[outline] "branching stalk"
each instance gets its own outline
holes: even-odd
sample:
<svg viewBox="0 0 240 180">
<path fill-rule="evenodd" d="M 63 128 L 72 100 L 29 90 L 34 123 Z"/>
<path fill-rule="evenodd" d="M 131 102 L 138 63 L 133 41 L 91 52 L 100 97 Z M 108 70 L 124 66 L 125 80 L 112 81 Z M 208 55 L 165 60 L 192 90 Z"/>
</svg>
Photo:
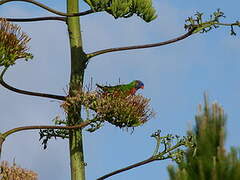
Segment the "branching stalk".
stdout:
<svg viewBox="0 0 240 180">
<path fill-rule="evenodd" d="M 177 42 L 178 41 L 182 40 L 192 35 L 194 30 L 196 29 L 194 28 L 191 29 L 191 30 L 184 34 L 176 38 L 161 42 L 157 43 L 141 45 L 129 46 L 114 48 L 105 49 L 94 52 L 88 54 L 88 57 L 89 59 L 95 56 L 107 53 L 121 51 L 129 50 L 140 49 L 155 47 L 161 46 Z"/>
<path fill-rule="evenodd" d="M 3 138 L 1 134 L 0 135 L 0 160 L 1 158 L 2 146 L 5 139 Z"/>
<path fill-rule="evenodd" d="M 0 76 L 0 84 L 6 88 L 12 91 L 22 94 L 41 97 L 48 98 L 50 98 L 60 100 L 64 100 L 67 98 L 64 96 L 49 94 L 42 93 L 36 92 L 27 91 L 19 89 L 18 89 L 9 85 L 6 83 L 5 82 L 3 79 L 3 77 L 5 73 L 8 68 L 7 66 L 2 72 Z"/>
<path fill-rule="evenodd" d="M 161 136 L 160 135 L 161 131 L 159 129 L 158 131 L 151 135 L 151 137 L 154 137 L 156 141 L 156 146 L 152 156 L 154 156 L 158 154 L 160 148 L 161 140 Z"/>
<path fill-rule="evenodd" d="M 188 17 L 185 21 L 186 23 L 184 27 L 187 30 L 194 28 L 192 27 L 196 27 L 196 28 L 193 33 L 206 33 L 221 26 L 231 26 L 230 35 L 236 35 L 236 32 L 235 32 L 233 27 L 236 26 L 240 27 L 240 22 L 238 21 L 233 22 L 235 23 L 223 23 L 222 24 L 221 19 L 226 17 L 223 12 L 219 9 L 216 10 L 216 11 L 211 14 L 209 18 L 205 20 L 203 17 L 204 13 L 197 12 L 192 16 Z"/>
<path fill-rule="evenodd" d="M 102 180 L 112 176 L 123 172 L 140 166 L 150 163 L 154 161 L 161 160 L 169 159 L 173 157 L 169 154 L 169 153 L 177 149 L 181 146 L 186 145 L 186 142 L 184 141 L 180 141 L 175 145 L 163 150 L 162 152 L 158 152 L 160 144 L 160 137 L 159 139 L 155 139 L 157 140 L 157 144 L 155 149 L 154 154 L 153 156 L 147 159 L 131 165 L 121 169 L 114 171 L 103 176 L 97 179 L 98 180 Z"/>
<path fill-rule="evenodd" d="M 58 11 L 43 4 L 33 0 L 1 0 L 0 3 L 0 5 L 2 5 L 9 2 L 19 1 L 22 2 L 26 2 L 31 3 L 48 11 L 61 16 L 73 17 L 74 16 L 82 16 L 93 13 L 95 12 L 92 10 L 88 10 L 83 12 L 75 13 L 65 13 Z"/>
<path fill-rule="evenodd" d="M 44 129 L 66 129 L 70 130 L 77 129 L 81 129 L 85 127 L 91 123 L 91 121 L 85 121 L 83 122 L 82 122 L 76 125 L 72 126 L 48 126 L 44 125 L 34 126 L 25 126 L 14 128 L 5 132 L 5 133 L 0 134 L 0 159 L 1 157 L 2 147 L 3 143 L 7 137 L 8 136 L 14 133 L 21 131 L 29 130 Z"/>
<path fill-rule="evenodd" d="M 201 24 L 201 26 L 199 26 L 195 29 L 193 33 L 197 33 L 204 29 L 209 28 L 213 26 L 232 26 L 230 27 L 235 26 L 240 26 L 240 22 L 230 23 L 223 23 L 215 21 L 210 21 L 212 22 L 206 22 Z"/>
<path fill-rule="evenodd" d="M 56 20 L 66 22 L 66 17 L 50 16 L 46 17 L 42 17 L 28 18 L 4 18 L 8 21 L 13 22 L 28 22 L 41 21 L 52 20 Z"/>
<path fill-rule="evenodd" d="M 114 171 L 103 176 L 98 178 L 97 180 L 102 180 L 112 176 L 128 170 L 144 165 L 157 160 L 158 159 L 155 159 L 151 157 L 145 160 L 134 164 L 118 170 Z"/>
<path fill-rule="evenodd" d="M 32 126 L 25 126 L 14 128 L 10 130 L 6 131 L 6 132 L 1 134 L 1 137 L 4 139 L 8 136 L 14 133 L 21 131 L 27 130 L 44 129 L 66 129 L 70 130 L 83 128 L 84 127 L 90 124 L 92 122 L 90 121 L 85 121 L 83 122 L 82 122 L 76 125 L 72 126 L 48 126 L 44 125 Z"/>
</svg>

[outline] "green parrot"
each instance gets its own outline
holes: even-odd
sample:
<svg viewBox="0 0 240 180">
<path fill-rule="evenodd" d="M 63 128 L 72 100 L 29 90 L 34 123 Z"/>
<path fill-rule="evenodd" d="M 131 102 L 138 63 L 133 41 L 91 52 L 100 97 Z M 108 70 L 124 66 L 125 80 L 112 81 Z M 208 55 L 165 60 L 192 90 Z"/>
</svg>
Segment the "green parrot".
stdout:
<svg viewBox="0 0 240 180">
<path fill-rule="evenodd" d="M 103 93 L 113 93 L 118 92 L 123 93 L 124 96 L 134 95 L 139 88 L 144 89 L 144 84 L 139 80 L 135 80 L 133 81 L 128 84 L 124 84 L 113 86 L 102 86 L 97 84 L 95 85 L 103 91 Z"/>
</svg>

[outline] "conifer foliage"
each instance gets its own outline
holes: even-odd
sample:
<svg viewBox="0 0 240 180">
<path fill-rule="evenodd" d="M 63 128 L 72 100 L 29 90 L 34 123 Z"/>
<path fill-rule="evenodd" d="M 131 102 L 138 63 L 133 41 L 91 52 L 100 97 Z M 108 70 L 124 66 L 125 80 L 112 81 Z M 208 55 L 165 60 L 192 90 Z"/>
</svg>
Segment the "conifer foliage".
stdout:
<svg viewBox="0 0 240 180">
<path fill-rule="evenodd" d="M 235 148 L 231 147 L 231 152 L 227 153 L 224 147 L 225 137 L 225 129 L 226 115 L 225 115 L 222 107 L 218 103 L 214 103 L 210 106 L 208 103 L 206 96 L 205 97 L 205 103 L 203 108 L 199 105 L 199 114 L 195 117 L 196 123 L 195 129 L 187 133 L 194 135 L 196 142 L 196 147 L 195 151 L 190 149 L 186 152 L 184 161 L 178 164 L 178 168 L 174 168 L 173 166 L 169 166 L 168 169 L 170 180 L 235 180 L 240 180 L 240 166 L 239 151 Z"/>
</svg>

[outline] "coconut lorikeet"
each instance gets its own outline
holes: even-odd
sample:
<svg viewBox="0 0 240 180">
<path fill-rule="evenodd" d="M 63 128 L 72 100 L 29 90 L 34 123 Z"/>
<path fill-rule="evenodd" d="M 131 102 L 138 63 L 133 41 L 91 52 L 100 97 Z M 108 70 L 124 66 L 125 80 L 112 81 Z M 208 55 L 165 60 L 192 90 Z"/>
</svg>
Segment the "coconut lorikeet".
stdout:
<svg viewBox="0 0 240 180">
<path fill-rule="evenodd" d="M 144 89 L 144 84 L 139 80 L 135 80 L 133 81 L 128 84 L 124 84 L 113 86 L 103 86 L 96 84 L 97 87 L 101 89 L 104 93 L 112 93 L 119 92 L 124 94 L 124 97 L 126 94 L 126 96 L 130 95 L 134 95 L 139 88 Z"/>
</svg>

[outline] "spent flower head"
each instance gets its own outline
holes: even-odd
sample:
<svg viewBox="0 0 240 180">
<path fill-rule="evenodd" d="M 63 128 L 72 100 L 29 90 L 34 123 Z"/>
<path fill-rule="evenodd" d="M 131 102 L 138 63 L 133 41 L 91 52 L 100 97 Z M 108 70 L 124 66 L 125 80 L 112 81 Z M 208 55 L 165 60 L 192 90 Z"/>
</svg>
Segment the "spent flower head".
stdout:
<svg viewBox="0 0 240 180">
<path fill-rule="evenodd" d="M 21 27 L 17 25 L 13 24 L 12 24 L 4 19 L 0 19 L 0 66 L 4 66 L 7 67 L 14 64 L 17 59 L 24 58 L 25 60 L 32 59 L 32 54 L 27 52 L 29 49 L 27 45 L 27 44 L 30 40 L 26 33 L 22 32 Z"/>
<path fill-rule="evenodd" d="M 14 163 L 13 166 L 10 166 L 7 161 L 3 161 L 0 166 L 1 170 L 0 175 L 1 180 L 37 180 L 38 178 L 37 174 L 34 172 L 33 171 L 24 169 L 18 166 Z"/>
<path fill-rule="evenodd" d="M 104 122 L 106 121 L 118 127 L 123 128 L 136 127 L 142 125 L 155 115 L 149 105 L 150 100 L 139 95 L 127 96 L 127 97 L 118 92 L 116 93 L 107 93 L 107 94 L 97 91 L 88 92 L 78 91 L 75 96 L 69 97 L 67 99 L 62 105 L 63 109 L 67 112 L 72 109 L 79 110 L 81 106 L 84 106 L 86 110 L 90 110 L 94 111 L 94 122 Z"/>
</svg>

